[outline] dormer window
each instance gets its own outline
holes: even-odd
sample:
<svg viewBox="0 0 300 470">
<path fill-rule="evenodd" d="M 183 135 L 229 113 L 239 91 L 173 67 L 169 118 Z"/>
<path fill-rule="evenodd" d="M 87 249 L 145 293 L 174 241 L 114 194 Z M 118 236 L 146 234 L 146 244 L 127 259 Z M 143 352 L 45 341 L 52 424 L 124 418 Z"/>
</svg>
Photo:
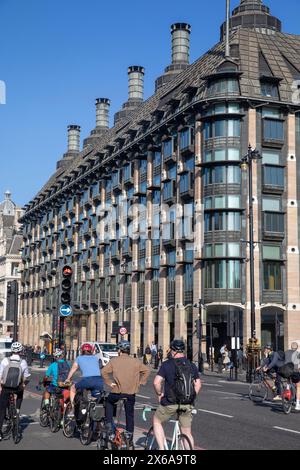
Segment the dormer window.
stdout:
<svg viewBox="0 0 300 470">
<path fill-rule="evenodd" d="M 278 84 L 270 81 L 262 80 L 261 81 L 261 92 L 262 96 L 270 98 L 280 99 L 279 98 Z"/>
<path fill-rule="evenodd" d="M 213 96 L 222 94 L 226 94 L 239 93 L 239 82 L 237 78 L 226 78 L 222 77 L 224 78 L 215 79 L 210 82 L 208 88 L 208 96 Z"/>
</svg>

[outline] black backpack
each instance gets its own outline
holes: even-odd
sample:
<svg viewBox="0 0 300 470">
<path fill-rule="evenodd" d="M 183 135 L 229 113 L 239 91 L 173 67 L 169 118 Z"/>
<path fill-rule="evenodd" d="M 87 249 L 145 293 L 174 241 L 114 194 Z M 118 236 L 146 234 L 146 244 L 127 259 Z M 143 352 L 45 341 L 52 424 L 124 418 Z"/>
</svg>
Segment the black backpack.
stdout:
<svg viewBox="0 0 300 470">
<path fill-rule="evenodd" d="M 192 366 L 191 361 L 187 360 L 179 362 L 174 359 L 175 369 L 175 378 L 173 387 L 171 389 L 171 397 L 168 397 L 168 400 L 175 404 L 183 404 L 181 405 L 193 404 L 196 398 L 196 395 L 194 381 Z"/>
<path fill-rule="evenodd" d="M 60 382 L 65 382 L 68 376 L 70 369 L 70 367 L 67 361 L 62 361 L 64 362 L 58 362 L 58 377 L 57 381 Z"/>
<path fill-rule="evenodd" d="M 285 364 L 278 369 L 278 375 L 282 377 L 287 379 L 291 377 L 293 375 L 294 371 L 294 364 L 292 363 L 288 363 L 286 364 Z"/>
</svg>

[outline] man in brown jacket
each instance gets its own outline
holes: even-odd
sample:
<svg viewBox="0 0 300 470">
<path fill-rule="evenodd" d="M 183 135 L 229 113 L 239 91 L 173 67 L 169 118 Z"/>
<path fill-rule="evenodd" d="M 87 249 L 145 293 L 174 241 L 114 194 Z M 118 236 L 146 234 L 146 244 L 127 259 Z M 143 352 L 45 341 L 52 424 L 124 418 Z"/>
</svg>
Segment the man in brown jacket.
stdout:
<svg viewBox="0 0 300 470">
<path fill-rule="evenodd" d="M 128 438 L 132 440 L 134 429 L 134 414 L 135 396 L 139 389 L 140 385 L 146 385 L 150 372 L 149 368 L 144 365 L 137 359 L 130 357 L 130 343 L 127 341 L 123 341 L 118 344 L 119 353 L 119 357 L 112 359 L 102 370 L 102 376 L 106 384 L 111 387 L 112 391 L 107 398 L 106 407 L 106 420 L 108 425 L 111 429 L 113 422 L 113 415 L 114 405 L 121 399 L 125 398 L 126 429 L 130 436 Z"/>
</svg>

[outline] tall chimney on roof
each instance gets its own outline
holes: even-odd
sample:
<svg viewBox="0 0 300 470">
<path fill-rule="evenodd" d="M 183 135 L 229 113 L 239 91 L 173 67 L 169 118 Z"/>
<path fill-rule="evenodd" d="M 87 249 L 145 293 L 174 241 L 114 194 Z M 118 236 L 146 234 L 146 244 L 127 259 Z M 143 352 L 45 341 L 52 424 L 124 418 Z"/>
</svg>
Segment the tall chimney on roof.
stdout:
<svg viewBox="0 0 300 470">
<path fill-rule="evenodd" d="M 110 100 L 107 98 L 96 98 L 96 128 L 92 130 L 90 136 L 84 139 L 83 144 L 83 148 L 85 148 L 89 145 L 93 146 L 97 144 L 105 132 L 107 132 L 109 128 L 109 122 Z"/>
<path fill-rule="evenodd" d="M 131 111 L 135 109 L 141 105 L 143 101 L 144 97 L 144 80 L 145 70 L 143 66 L 128 66 L 128 86 L 129 92 L 128 97 L 128 101 L 122 105 L 122 109 L 115 114 L 114 119 L 114 123 L 116 124 L 122 120 L 127 118 Z"/>
<path fill-rule="evenodd" d="M 109 118 L 110 100 L 106 98 L 99 98 L 97 99 L 96 100 L 96 128 L 100 128 L 107 129 L 109 128 Z"/>
<path fill-rule="evenodd" d="M 68 152 L 79 152 L 80 150 L 80 129 L 81 129 L 79 125 L 69 125 L 68 128 Z"/>
<path fill-rule="evenodd" d="M 65 167 L 67 167 L 70 162 L 79 154 L 80 150 L 80 131 L 81 129 L 79 125 L 69 125 L 68 128 L 68 148 L 66 153 L 64 154 L 62 159 L 57 162 L 57 169 Z"/>
<path fill-rule="evenodd" d="M 189 64 L 190 52 L 190 42 L 191 26 L 186 23 L 175 23 L 171 25 L 172 45 L 172 64 L 165 68 L 165 73 L 156 80 L 155 85 L 155 92 L 164 85 L 170 81 L 179 73 L 187 68 Z"/>
<path fill-rule="evenodd" d="M 190 39 L 191 25 L 184 23 L 176 23 L 171 25 L 172 43 L 172 64 L 184 64 L 189 65 L 190 47 Z"/>
<path fill-rule="evenodd" d="M 131 101 L 143 101 L 144 95 L 144 77 L 145 71 L 144 67 L 138 66 L 130 66 L 128 69 L 128 85 L 129 91 L 128 100 Z"/>
</svg>

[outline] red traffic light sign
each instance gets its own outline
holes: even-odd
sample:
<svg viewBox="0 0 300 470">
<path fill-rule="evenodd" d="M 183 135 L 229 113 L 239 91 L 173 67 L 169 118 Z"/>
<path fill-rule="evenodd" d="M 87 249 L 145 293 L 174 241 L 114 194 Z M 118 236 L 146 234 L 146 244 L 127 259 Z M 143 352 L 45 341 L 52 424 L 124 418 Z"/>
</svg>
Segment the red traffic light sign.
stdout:
<svg viewBox="0 0 300 470">
<path fill-rule="evenodd" d="M 62 273 L 64 277 L 71 277 L 73 273 L 73 269 L 69 266 L 67 265 L 63 267 Z"/>
<path fill-rule="evenodd" d="M 119 333 L 122 337 L 123 336 L 127 334 L 127 329 L 125 327 L 121 327 L 119 331 Z"/>
</svg>

